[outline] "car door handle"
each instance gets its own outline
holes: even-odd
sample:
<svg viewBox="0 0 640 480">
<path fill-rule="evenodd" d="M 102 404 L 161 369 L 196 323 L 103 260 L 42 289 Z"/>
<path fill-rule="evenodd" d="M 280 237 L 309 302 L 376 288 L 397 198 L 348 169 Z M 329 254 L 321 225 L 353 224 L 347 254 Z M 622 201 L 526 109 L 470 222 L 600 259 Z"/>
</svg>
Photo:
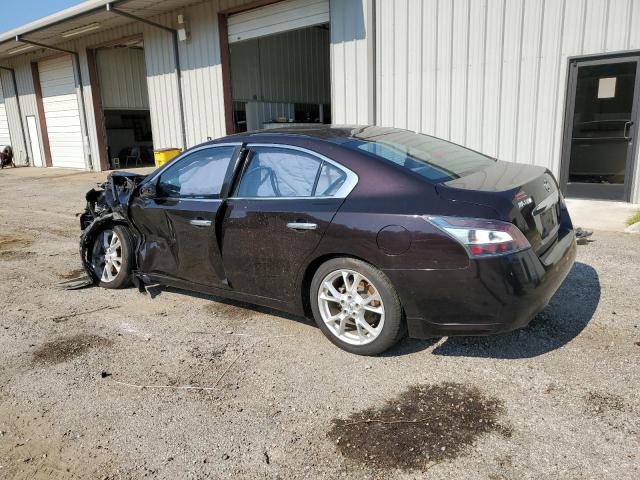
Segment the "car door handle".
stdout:
<svg viewBox="0 0 640 480">
<path fill-rule="evenodd" d="M 294 222 L 290 222 L 292 223 L 287 223 L 287 227 L 294 230 L 313 230 L 317 229 L 318 225 L 314 223 Z"/>
<path fill-rule="evenodd" d="M 191 225 L 202 227 L 208 227 L 212 225 L 212 221 L 211 220 L 199 219 L 191 219 L 190 222 Z"/>
</svg>

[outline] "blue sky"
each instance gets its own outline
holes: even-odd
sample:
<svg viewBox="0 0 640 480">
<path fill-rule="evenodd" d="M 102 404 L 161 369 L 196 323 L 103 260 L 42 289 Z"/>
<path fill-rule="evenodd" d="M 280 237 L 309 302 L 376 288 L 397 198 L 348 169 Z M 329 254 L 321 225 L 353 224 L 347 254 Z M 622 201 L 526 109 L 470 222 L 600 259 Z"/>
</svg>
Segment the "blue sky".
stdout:
<svg viewBox="0 0 640 480">
<path fill-rule="evenodd" d="M 5 32 L 35 20 L 46 16 L 82 2 L 84 0 L 0 0 L 0 18 L 2 21 L 0 28 L 0 32 Z"/>
</svg>

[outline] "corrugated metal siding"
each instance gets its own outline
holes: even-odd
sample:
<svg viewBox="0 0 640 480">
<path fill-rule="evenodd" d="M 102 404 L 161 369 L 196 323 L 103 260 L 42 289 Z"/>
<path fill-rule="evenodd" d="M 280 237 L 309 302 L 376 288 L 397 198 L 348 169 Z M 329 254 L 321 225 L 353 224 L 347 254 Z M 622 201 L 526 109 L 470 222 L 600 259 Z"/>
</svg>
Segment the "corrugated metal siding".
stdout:
<svg viewBox="0 0 640 480">
<path fill-rule="evenodd" d="M 239 43 L 231 45 L 231 65 L 233 93 L 233 100 L 259 100 L 277 102 L 306 103 L 330 103 L 329 40 L 328 30 L 321 28 L 308 28 Z"/>
<path fill-rule="evenodd" d="M 293 30 L 329 22 L 329 0 L 286 0 L 275 4 L 232 15 L 228 18 L 228 39 L 229 43 L 241 41 L 269 35 L 276 33 Z"/>
<path fill-rule="evenodd" d="M 28 153 L 29 158 L 32 158 L 29 144 L 25 142 L 22 136 L 22 131 L 20 125 L 20 121 L 24 122 L 25 132 L 27 128 L 26 121 L 26 116 L 34 116 L 38 119 L 38 115 L 30 63 L 30 59 L 25 57 L 19 57 L 12 61 L 9 66 L 15 69 L 16 80 L 20 101 L 20 105 L 22 109 L 23 119 L 19 118 L 16 97 L 10 72 L 5 71 L 1 72 L 5 94 L 5 102 L 8 121 L 13 143 L 14 155 L 19 163 L 24 163 Z M 41 157 L 44 158 L 44 153 L 41 149 Z"/>
<path fill-rule="evenodd" d="M 149 26 L 144 26 L 144 36 L 148 91 L 150 100 L 150 111 L 153 134 L 154 148 L 182 148 L 182 135 L 179 112 L 178 81 L 174 55 L 172 35 L 165 31 Z M 173 15 L 166 14 L 155 20 L 165 25 L 173 25 Z"/>
<path fill-rule="evenodd" d="M 377 12 L 377 116 L 379 124 L 411 129 L 447 139 L 504 159 L 529 164 L 544 165 L 559 175 L 568 57 L 572 56 L 640 49 L 640 4 L 635 0 L 416 0 L 376 0 Z M 637 159 L 633 200 L 640 203 L 640 160 Z M 342 101 L 334 82 L 334 111 Z"/>
<path fill-rule="evenodd" d="M 11 140 L 6 112 L 3 89 L 2 86 L 2 79 L 0 76 L 0 147 L 8 145 L 11 145 Z"/>
<path fill-rule="evenodd" d="M 253 0 L 217 0 L 205 2 L 182 10 L 187 20 L 190 32 L 189 42 L 179 42 L 188 146 L 225 135 L 224 109 L 217 11 L 249 3 Z M 144 38 L 147 81 L 155 148 L 181 146 L 181 130 L 178 112 L 177 80 L 170 34 L 157 29 L 133 22 L 125 26 L 95 33 L 59 46 L 79 51 L 83 83 L 82 90 L 87 113 L 90 149 L 94 168 L 99 168 L 98 135 L 104 135 L 96 130 L 86 53 L 86 49 L 143 33 Z M 369 119 L 369 94 L 372 90 L 372 76 L 367 73 L 371 54 L 366 39 L 371 0 L 331 0 L 331 72 L 333 121 L 340 123 L 367 123 Z M 26 130 L 26 115 L 38 116 L 30 66 L 30 62 L 52 55 L 50 51 L 44 52 L 37 51 L 12 58 L 9 63 L 15 68 L 23 113 L 23 120 Z M 19 158 L 27 157 L 22 137 L 15 99 L 11 93 L 6 93 L 7 114 L 15 150 Z M 158 22 L 175 26 L 176 12 L 153 18 Z M 8 73 L 2 72 L 5 89 L 11 85 Z"/>
<path fill-rule="evenodd" d="M 374 73 L 372 69 L 373 64 L 373 50 L 367 41 L 373 41 L 373 25 L 369 23 L 372 16 L 373 0 L 330 0 L 330 30 L 332 121 L 339 124 L 369 124 L 373 119 L 373 113 L 370 108 L 372 104 Z M 388 4 L 393 2 L 379 2 L 383 4 Z"/>
<path fill-rule="evenodd" d="M 94 169 L 99 169 L 98 154 L 98 134 L 95 124 L 86 52 L 86 48 L 95 46 L 119 39 L 142 33 L 142 29 L 139 24 L 133 23 L 129 25 L 110 30 L 101 31 L 80 39 L 60 45 L 60 47 L 78 51 L 80 55 L 80 62 L 83 84 L 82 88 L 85 105 L 87 112 L 87 122 L 89 134 L 89 143 Z M 52 52 L 36 50 L 32 53 L 18 56 L 10 60 L 9 65 L 15 69 L 25 132 L 27 131 L 26 116 L 38 116 L 33 80 L 30 63 L 52 56 Z M 10 128 L 13 141 L 23 156 L 26 147 L 29 151 L 29 157 L 32 158 L 29 142 L 24 147 L 15 96 L 6 99 Z M 2 73 L 5 87 L 10 86 L 13 95 L 10 73 Z M 84 125 L 84 120 L 81 115 L 81 121 Z M 42 132 L 38 131 L 41 139 Z M 44 152 L 40 151 L 43 159 Z"/>
<path fill-rule="evenodd" d="M 97 51 L 96 59 L 103 109 L 144 109 L 149 110 L 149 98 L 148 94 L 144 50 L 137 48 L 104 48 Z"/>
<path fill-rule="evenodd" d="M 220 0 L 215 2 L 208 2 L 186 9 L 185 13 L 191 34 L 189 42 L 180 42 L 180 52 L 183 74 L 183 99 L 186 113 L 187 141 L 189 147 L 210 139 L 225 136 L 225 119 L 218 21 L 217 12 L 252 1 L 250 0 Z"/>
</svg>

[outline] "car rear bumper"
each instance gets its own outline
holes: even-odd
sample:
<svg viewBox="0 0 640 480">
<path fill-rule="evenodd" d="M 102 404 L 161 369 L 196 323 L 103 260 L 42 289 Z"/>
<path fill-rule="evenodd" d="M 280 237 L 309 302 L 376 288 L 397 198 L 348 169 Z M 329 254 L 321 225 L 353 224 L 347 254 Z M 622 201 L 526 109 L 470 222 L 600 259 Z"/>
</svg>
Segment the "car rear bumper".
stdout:
<svg viewBox="0 0 640 480">
<path fill-rule="evenodd" d="M 574 231 L 567 228 L 551 248 L 540 259 L 531 249 L 506 256 L 470 261 L 468 268 L 445 270 L 384 270 L 400 294 L 407 318 L 409 336 L 416 338 L 427 338 L 435 336 L 468 335 L 484 335 L 505 332 L 526 326 L 537 313 L 544 308 L 565 279 L 575 261 L 576 245 Z"/>
</svg>

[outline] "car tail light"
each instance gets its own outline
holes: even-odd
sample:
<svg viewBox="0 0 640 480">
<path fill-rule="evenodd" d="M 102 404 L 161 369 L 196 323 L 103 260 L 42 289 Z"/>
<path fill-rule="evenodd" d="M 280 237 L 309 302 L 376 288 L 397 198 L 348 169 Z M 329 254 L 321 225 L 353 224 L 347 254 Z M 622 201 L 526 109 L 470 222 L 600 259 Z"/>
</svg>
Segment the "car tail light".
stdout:
<svg viewBox="0 0 640 480">
<path fill-rule="evenodd" d="M 473 218 L 434 216 L 424 216 L 426 220 L 462 244 L 472 258 L 503 255 L 520 251 L 530 248 L 529 242 L 519 229 L 513 224 L 501 221 Z"/>
</svg>

